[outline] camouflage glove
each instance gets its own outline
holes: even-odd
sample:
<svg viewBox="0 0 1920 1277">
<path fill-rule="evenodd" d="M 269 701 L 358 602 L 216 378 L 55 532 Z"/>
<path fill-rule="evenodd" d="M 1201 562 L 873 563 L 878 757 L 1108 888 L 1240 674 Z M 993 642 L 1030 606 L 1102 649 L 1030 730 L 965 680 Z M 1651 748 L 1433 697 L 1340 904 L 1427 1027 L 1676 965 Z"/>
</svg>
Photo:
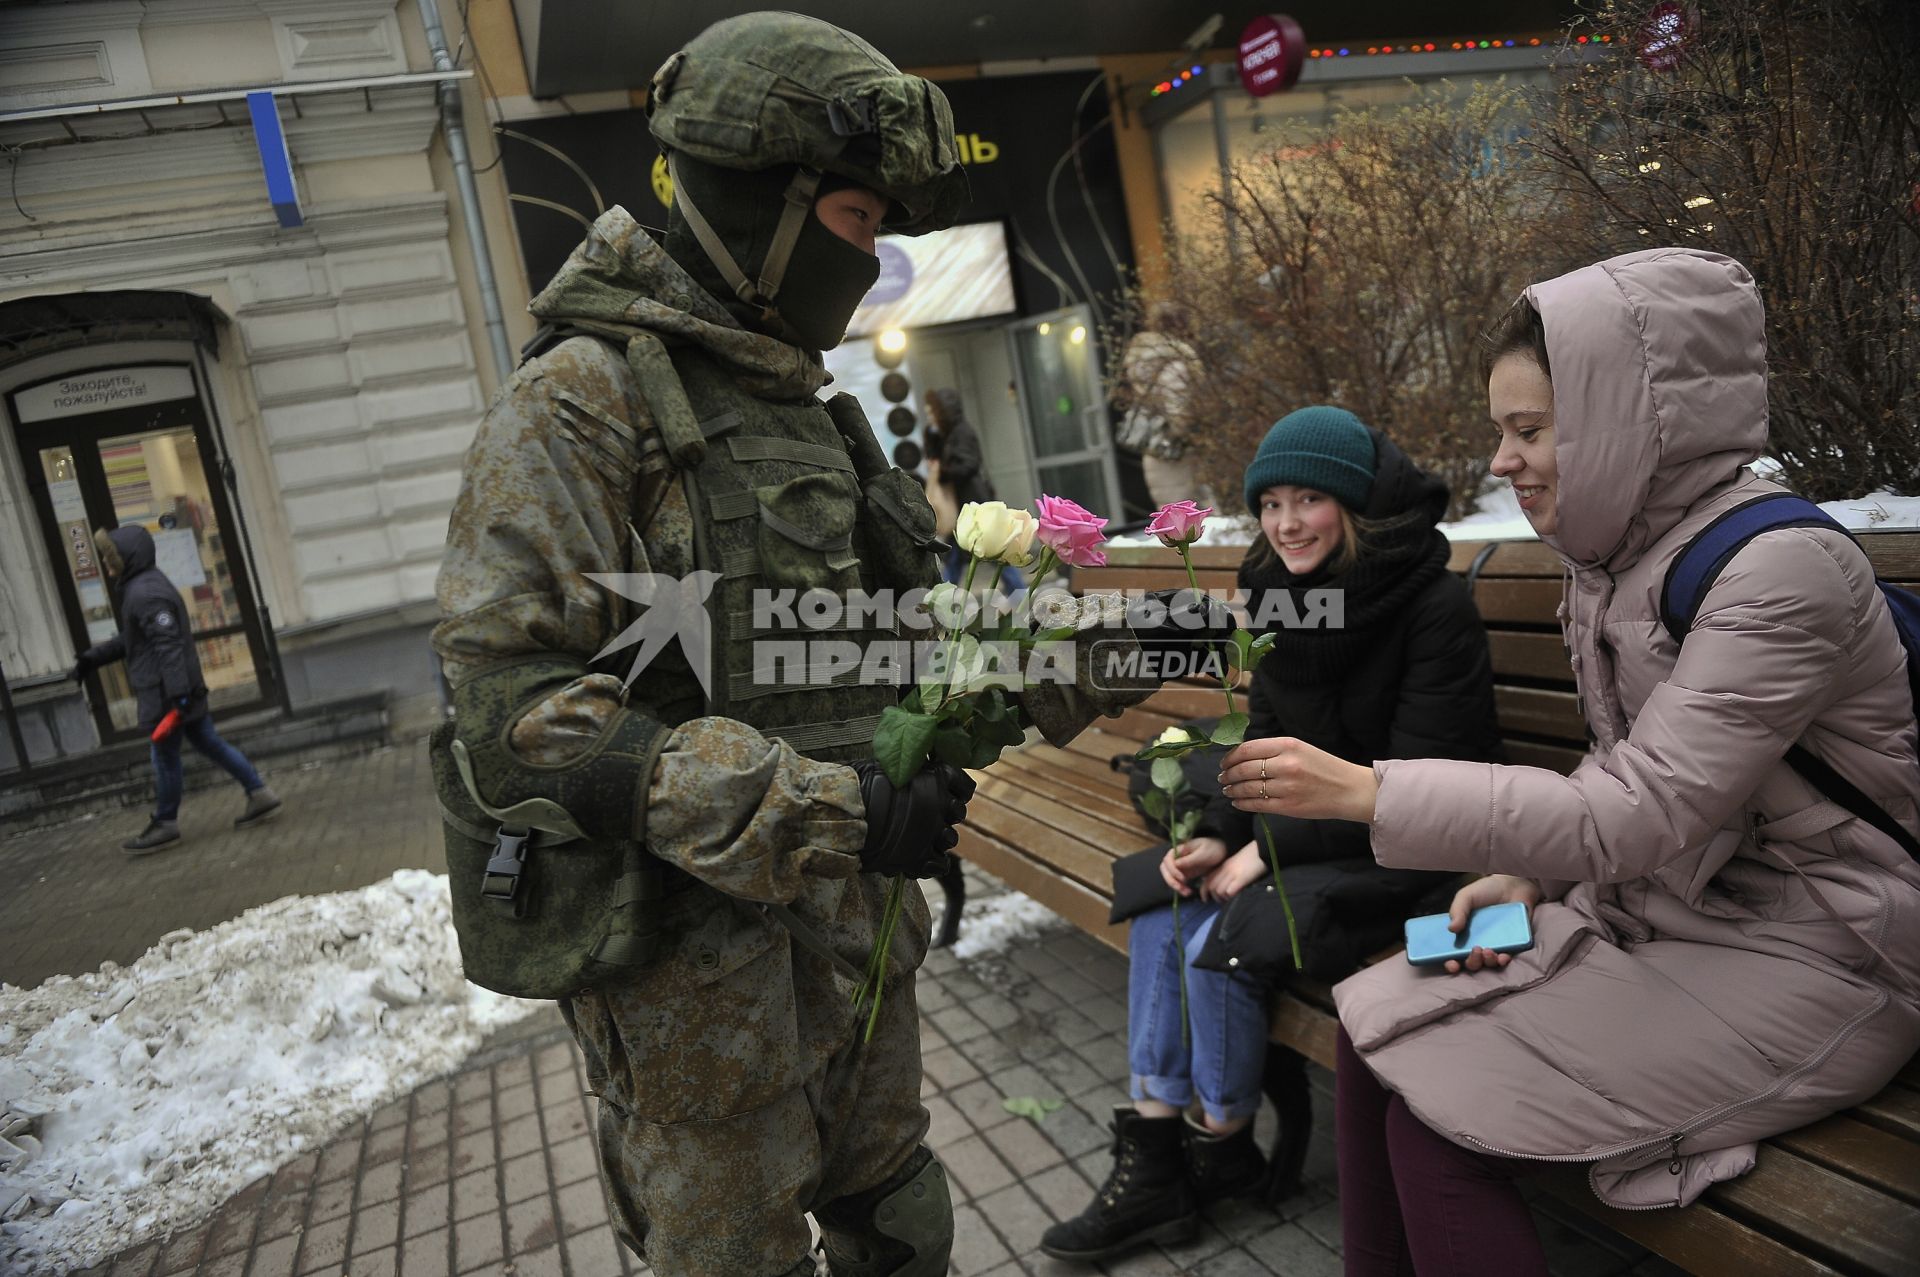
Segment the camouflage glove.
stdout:
<svg viewBox="0 0 1920 1277">
<path fill-rule="evenodd" d="M 1151 652 L 1167 652 L 1201 646 L 1218 652 L 1229 640 L 1239 625 L 1230 609 L 1218 600 L 1202 594 L 1197 603 L 1192 589 L 1149 591 L 1140 601 L 1130 606 L 1128 620 L 1142 649 Z"/>
<path fill-rule="evenodd" d="M 877 761 L 865 760 L 851 764 L 857 773 L 868 822 L 868 837 L 860 853 L 862 872 L 910 875 L 919 879 L 941 876 L 951 865 L 950 849 L 957 845 L 958 836 L 953 827 L 965 819 L 966 807 L 977 786 L 964 770 L 937 761 L 914 777 L 906 789 L 895 789 Z"/>
</svg>

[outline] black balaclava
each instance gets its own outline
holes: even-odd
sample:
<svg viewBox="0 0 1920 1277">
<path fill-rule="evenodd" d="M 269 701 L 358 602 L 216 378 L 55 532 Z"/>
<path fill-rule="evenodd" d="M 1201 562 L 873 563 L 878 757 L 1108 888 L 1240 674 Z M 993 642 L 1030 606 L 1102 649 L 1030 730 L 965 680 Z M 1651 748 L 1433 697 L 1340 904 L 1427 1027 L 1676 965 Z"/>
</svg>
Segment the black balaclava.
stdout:
<svg viewBox="0 0 1920 1277">
<path fill-rule="evenodd" d="M 745 275 L 757 281 L 787 204 L 786 191 L 797 170 L 791 165 L 756 171 L 729 169 L 677 154 L 672 158 L 677 187 L 663 246 L 669 255 L 745 326 L 817 351 L 838 346 L 855 309 L 878 278 L 880 261 L 831 232 L 809 208 L 773 300 L 772 311 L 740 297 L 702 247 L 682 211 L 683 197 L 699 210 Z M 812 199 L 856 184 L 835 175 L 824 175 Z"/>
</svg>

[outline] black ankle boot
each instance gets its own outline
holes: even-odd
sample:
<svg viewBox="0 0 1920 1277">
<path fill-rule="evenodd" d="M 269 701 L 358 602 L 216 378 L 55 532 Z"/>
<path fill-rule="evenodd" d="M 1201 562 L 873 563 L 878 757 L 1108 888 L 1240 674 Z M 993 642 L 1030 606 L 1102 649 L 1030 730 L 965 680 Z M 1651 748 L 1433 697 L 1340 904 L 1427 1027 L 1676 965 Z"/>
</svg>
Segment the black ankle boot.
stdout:
<svg viewBox="0 0 1920 1277">
<path fill-rule="evenodd" d="M 1130 1107 L 1116 1107 L 1114 1117 L 1113 1169 L 1089 1206 L 1074 1218 L 1050 1227 L 1039 1244 L 1043 1253 L 1059 1259 L 1086 1261 L 1105 1259 L 1150 1242 L 1177 1244 L 1193 1239 L 1197 1231 L 1197 1207 L 1181 1148 L 1181 1117 L 1145 1118 Z"/>
<path fill-rule="evenodd" d="M 1188 1175 L 1198 1200 L 1210 1202 L 1234 1197 L 1262 1195 L 1266 1186 L 1267 1161 L 1256 1146 L 1252 1122 L 1229 1135 L 1215 1135 L 1187 1116 L 1183 1129 Z"/>
<path fill-rule="evenodd" d="M 1280 1126 L 1270 1156 L 1270 1170 L 1266 1193 L 1266 1205 L 1274 1208 L 1300 1191 L 1304 1164 L 1314 1124 L 1311 1093 L 1304 1057 L 1291 1049 L 1270 1043 L 1262 1088 L 1276 1108 Z"/>
</svg>

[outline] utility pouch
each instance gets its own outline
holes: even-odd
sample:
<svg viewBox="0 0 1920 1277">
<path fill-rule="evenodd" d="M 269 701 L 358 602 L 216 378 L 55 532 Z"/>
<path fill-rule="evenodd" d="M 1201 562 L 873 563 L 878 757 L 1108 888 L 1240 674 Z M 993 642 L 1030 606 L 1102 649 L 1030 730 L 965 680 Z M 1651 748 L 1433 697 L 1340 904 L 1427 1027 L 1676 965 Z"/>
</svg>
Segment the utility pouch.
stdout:
<svg viewBox="0 0 1920 1277">
<path fill-rule="evenodd" d="M 532 688 L 555 685 L 552 675 L 574 673 L 520 662 L 496 671 L 486 671 L 455 689 L 456 717 L 438 726 L 430 739 L 430 757 L 443 823 L 454 929 L 468 980 L 497 992 L 522 998 L 559 999 L 627 977 L 654 957 L 660 936 L 661 901 L 693 881 L 651 855 L 639 839 L 625 836 L 634 788 L 650 771 L 652 739 L 624 739 L 642 726 L 615 724 L 610 737 L 562 769 L 517 763 L 503 740 Z"/>
</svg>

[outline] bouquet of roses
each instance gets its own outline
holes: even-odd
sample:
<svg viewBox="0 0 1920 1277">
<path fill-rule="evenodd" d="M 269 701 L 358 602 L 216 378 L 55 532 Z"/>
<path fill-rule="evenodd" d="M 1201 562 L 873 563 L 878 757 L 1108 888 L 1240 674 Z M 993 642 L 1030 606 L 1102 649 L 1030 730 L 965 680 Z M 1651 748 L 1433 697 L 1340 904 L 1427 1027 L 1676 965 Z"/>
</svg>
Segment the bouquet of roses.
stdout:
<svg viewBox="0 0 1920 1277">
<path fill-rule="evenodd" d="M 1014 696 L 1029 653 L 1036 645 L 1071 637 L 1072 628 L 1031 631 L 1023 608 L 1014 608 L 989 627 L 989 610 L 973 597 L 974 578 L 982 562 L 994 565 L 989 578 L 997 580 L 1001 566 L 1030 570 L 1036 583 L 1060 566 L 1101 566 L 1104 562 L 1105 520 L 1066 498 L 1041 496 L 1036 503 L 1039 515 L 998 502 L 970 503 L 959 509 L 953 540 L 969 556 L 961 586 L 943 583 L 928 591 L 925 606 L 941 635 L 933 659 L 901 702 L 884 710 L 875 733 L 874 756 L 893 785 L 904 789 L 930 759 L 973 770 L 991 766 L 1005 748 L 1022 743 L 1028 724 L 1022 705 Z M 877 1020 L 890 947 L 905 899 L 906 877 L 897 874 L 891 881 L 882 923 L 854 1001 L 856 1006 L 871 997 L 866 1035 L 870 1038 Z"/>
<path fill-rule="evenodd" d="M 1198 811 L 1175 817 L 1178 796 L 1188 788 L 1179 760 L 1184 754 L 1212 745 L 1231 747 L 1244 741 L 1249 717 L 1236 708 L 1232 684 L 1237 673 L 1250 670 L 1270 651 L 1276 636 L 1271 633 L 1255 636 L 1241 627 L 1232 633 L 1221 678 L 1227 711 L 1210 736 L 1200 736 L 1173 726 L 1136 754 L 1137 759 L 1152 762 L 1151 777 L 1155 788 L 1142 800 L 1152 814 L 1164 813 L 1177 863 L 1179 850 L 1198 822 Z M 1169 504 L 1157 510 L 1145 531 L 1179 553 L 1196 601 L 1202 596 L 1190 550 L 1203 534 L 1205 518 L 1213 512 L 1189 500 Z M 1297 929 L 1279 869 L 1271 832 L 1264 816 L 1258 816 L 1258 828 L 1268 853 L 1274 889 L 1282 905 L 1296 970 L 1302 965 Z M 1173 942 L 1179 955 L 1185 951 L 1179 918 L 1180 896 L 1172 897 Z M 1183 1041 L 1187 1033 L 1185 966 L 1183 957 L 1180 964 Z"/>
</svg>

